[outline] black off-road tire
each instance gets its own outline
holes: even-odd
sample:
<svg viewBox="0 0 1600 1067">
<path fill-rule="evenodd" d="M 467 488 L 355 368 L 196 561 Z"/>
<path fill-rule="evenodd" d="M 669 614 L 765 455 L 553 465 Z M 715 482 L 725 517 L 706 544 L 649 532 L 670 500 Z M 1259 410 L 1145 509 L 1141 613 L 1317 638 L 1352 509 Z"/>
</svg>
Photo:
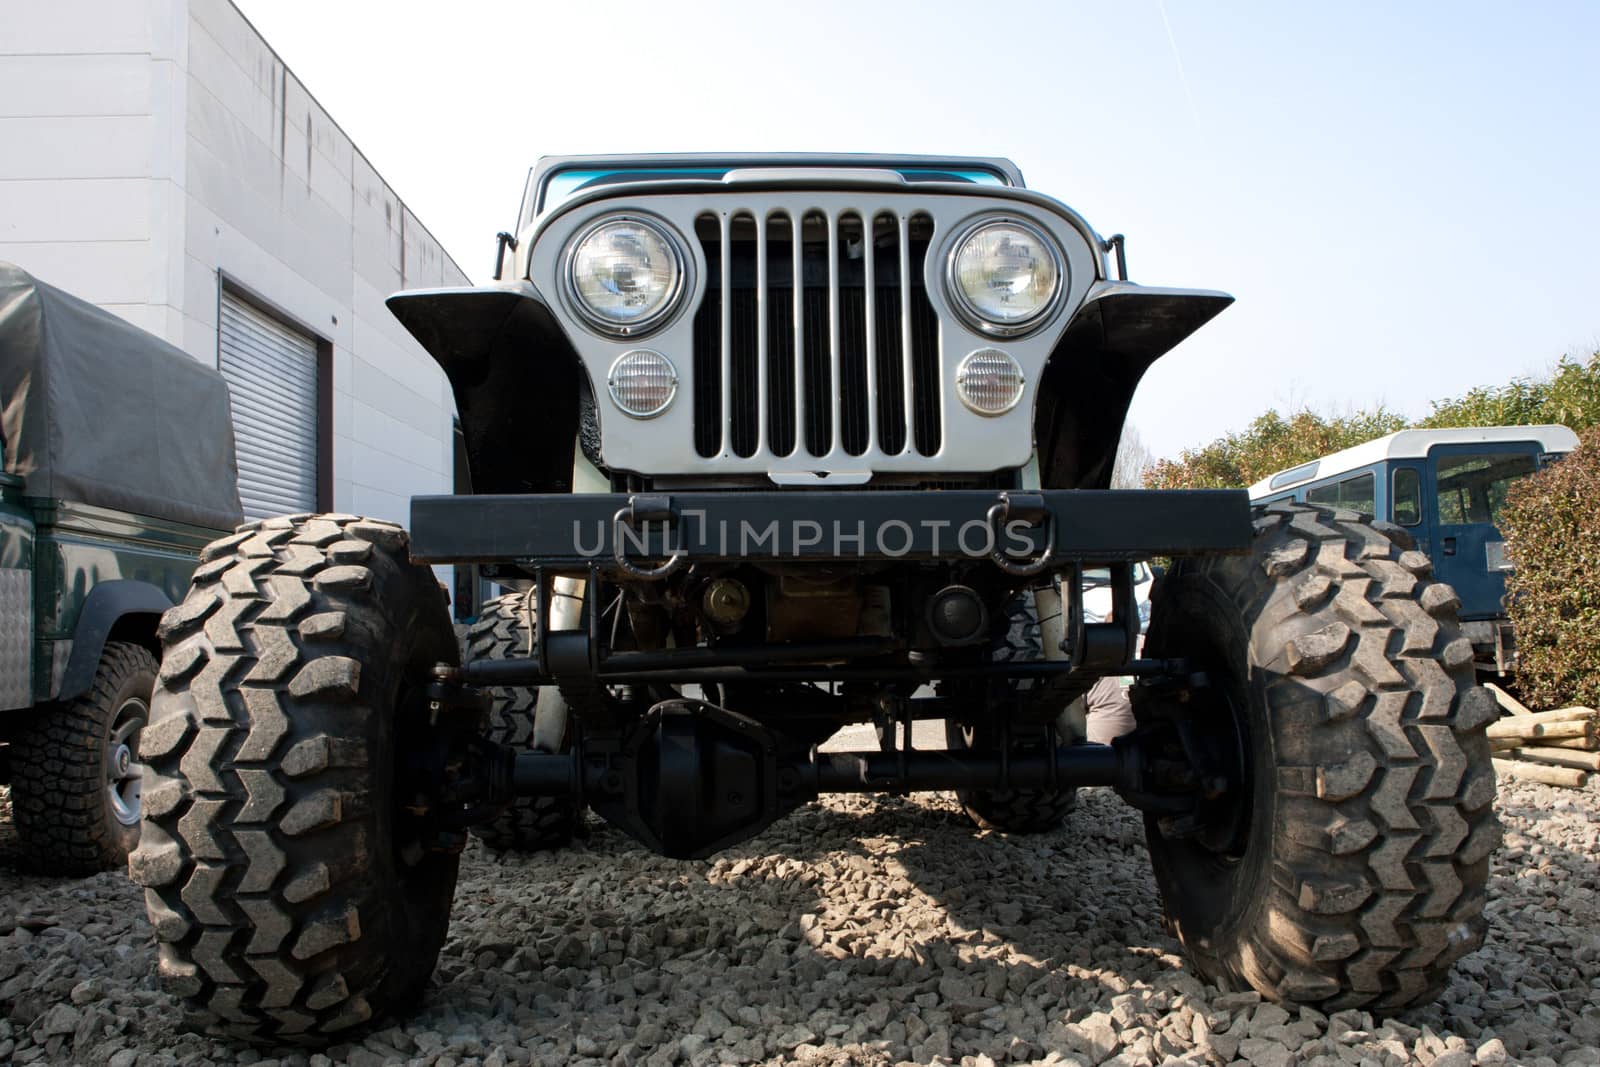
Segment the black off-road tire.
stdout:
<svg viewBox="0 0 1600 1067">
<path fill-rule="evenodd" d="M 426 747 L 426 707 L 421 688 L 435 662 L 457 662 L 458 650 L 443 596 L 431 571 L 408 563 L 406 532 L 390 523 L 333 515 L 277 518 L 249 524 L 204 550 L 189 593 L 160 623 L 164 650 L 151 718 L 141 741 L 147 772 L 142 839 L 128 869 L 142 886 L 159 945 L 158 976 L 197 1013 L 191 1021 L 215 1033 L 247 1038 L 316 1042 L 408 1006 L 421 995 L 445 938 L 459 859 L 456 852 L 424 849 L 417 821 L 403 810 L 397 782 L 403 749 Z"/>
<path fill-rule="evenodd" d="M 1223 715 L 1243 725 L 1239 759 L 1251 780 L 1231 848 L 1214 841 L 1168 838 L 1157 819 L 1147 819 L 1148 843 L 1170 924 L 1199 970 L 1238 989 L 1247 985 L 1272 998 L 1334 1009 L 1364 1007 L 1389 1014 L 1436 998 L 1454 961 L 1481 945 L 1488 860 L 1499 839 L 1493 773 L 1484 728 L 1497 715 L 1493 698 L 1474 684 L 1472 649 L 1457 623 L 1458 597 L 1448 585 L 1431 580 L 1430 561 L 1396 528 L 1376 527 L 1358 513 L 1279 503 L 1256 512 L 1254 549 L 1249 555 L 1178 561 L 1158 588 L 1147 643 L 1149 657 L 1186 657 L 1212 674 L 1215 695 L 1197 694 L 1191 714 L 1202 732 L 1216 738 Z M 1155 691 L 1135 690 L 1135 707 L 1142 726 L 1157 721 L 1163 708 Z"/>
<path fill-rule="evenodd" d="M 1064 790 L 1020 789 L 957 790 L 957 798 L 970 819 L 981 829 L 1014 834 L 1046 833 L 1059 829 L 1066 817 L 1076 807 L 1076 790 L 1069 788 Z M 1025 592 L 1012 600 L 1008 608 L 1006 629 L 997 639 L 991 650 L 992 661 L 1035 660 L 1042 658 L 1041 622 L 1031 592 Z M 978 739 L 972 731 L 953 721 L 946 719 L 946 744 L 951 749 L 963 749 L 977 744 Z M 1069 736 L 1064 730 L 1068 724 L 1064 718 L 1058 725 L 1058 735 L 1064 742 Z"/>
<path fill-rule="evenodd" d="M 471 832 L 495 850 L 535 851 L 554 850 L 571 843 L 580 816 L 572 799 L 551 797 L 517 797 L 495 820 L 475 826 Z M 485 602 L 478 619 L 467 632 L 466 661 L 513 658 L 528 655 L 535 627 L 532 608 L 524 594 L 508 594 Z M 492 698 L 487 736 L 490 741 L 524 751 L 537 751 L 535 732 L 540 690 L 530 687 L 500 687 L 489 690 Z M 562 742 L 549 751 L 567 752 L 571 725 L 561 723 Z"/>
<path fill-rule="evenodd" d="M 117 641 L 106 644 L 89 690 L 76 700 L 35 708 L 12 737 L 10 760 L 12 770 L 11 801 L 20 854 L 31 869 L 49 875 L 81 877 L 123 867 L 139 839 L 138 806 L 139 785 L 136 765 L 123 772 L 123 794 L 130 784 L 132 804 L 123 806 L 131 823 L 120 818 L 110 793 L 114 741 L 118 734 L 136 758 L 137 730 L 147 715 L 158 668 L 153 654 L 137 644 Z"/>
</svg>

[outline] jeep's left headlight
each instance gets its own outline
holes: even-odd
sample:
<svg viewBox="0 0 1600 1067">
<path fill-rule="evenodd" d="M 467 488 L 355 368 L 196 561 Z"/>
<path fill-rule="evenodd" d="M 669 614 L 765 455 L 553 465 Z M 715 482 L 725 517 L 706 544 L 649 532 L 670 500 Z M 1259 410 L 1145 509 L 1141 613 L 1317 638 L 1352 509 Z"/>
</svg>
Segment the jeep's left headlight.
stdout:
<svg viewBox="0 0 1600 1067">
<path fill-rule="evenodd" d="M 982 220 L 964 233 L 953 246 L 948 263 L 948 288 L 959 313 L 981 332 L 1002 335 L 1021 334 L 1041 322 L 1054 307 L 1062 291 L 1063 262 L 1059 248 L 1053 240 L 1031 223 L 1010 217 Z"/>
<path fill-rule="evenodd" d="M 566 284 L 575 309 L 596 329 L 617 336 L 637 336 L 664 320 L 674 311 L 683 287 L 683 258 L 677 241 L 662 225 L 634 216 L 610 216 L 588 227 L 569 246 L 566 258 Z"/>
</svg>

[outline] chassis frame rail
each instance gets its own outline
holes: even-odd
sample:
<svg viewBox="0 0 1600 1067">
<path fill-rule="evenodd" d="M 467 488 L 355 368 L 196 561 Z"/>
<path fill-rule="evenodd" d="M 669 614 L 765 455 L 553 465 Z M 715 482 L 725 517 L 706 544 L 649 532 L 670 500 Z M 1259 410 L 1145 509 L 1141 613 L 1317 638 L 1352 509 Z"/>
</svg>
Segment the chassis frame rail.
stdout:
<svg viewBox="0 0 1600 1067">
<path fill-rule="evenodd" d="M 897 792 L 983 788 L 1063 788 L 1103 786 L 1131 789 L 1139 784 L 1142 767 L 1138 747 L 1086 743 L 1060 746 L 1049 752 L 1010 753 L 1006 751 L 916 750 L 817 752 L 809 759 L 794 759 L 779 765 L 785 792 L 798 791 L 806 795 L 851 792 Z M 581 758 L 562 754 L 518 753 L 511 772 L 511 789 L 518 795 L 551 796 L 591 795 L 607 791 L 609 769 L 589 769 Z"/>
</svg>

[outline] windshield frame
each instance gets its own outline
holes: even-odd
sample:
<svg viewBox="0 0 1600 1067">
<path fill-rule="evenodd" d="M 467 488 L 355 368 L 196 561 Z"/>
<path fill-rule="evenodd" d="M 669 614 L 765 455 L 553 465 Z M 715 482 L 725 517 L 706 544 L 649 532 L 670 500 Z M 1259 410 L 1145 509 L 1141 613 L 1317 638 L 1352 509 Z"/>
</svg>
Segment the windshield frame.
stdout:
<svg viewBox="0 0 1600 1067">
<path fill-rule="evenodd" d="M 1026 188 L 1021 172 L 1012 161 L 996 157 L 950 157 L 919 155 L 822 154 L 802 153 L 726 153 L 722 154 L 553 156 L 541 158 L 530 174 L 519 216 L 519 231 L 581 193 L 603 184 L 625 184 L 628 172 L 637 172 L 638 181 L 680 182 L 686 180 L 720 181 L 730 171 L 754 168 L 825 168 L 890 170 L 902 175 L 908 182 L 949 181 L 1000 188 Z M 585 174 L 584 180 L 569 185 L 570 175 Z"/>
</svg>

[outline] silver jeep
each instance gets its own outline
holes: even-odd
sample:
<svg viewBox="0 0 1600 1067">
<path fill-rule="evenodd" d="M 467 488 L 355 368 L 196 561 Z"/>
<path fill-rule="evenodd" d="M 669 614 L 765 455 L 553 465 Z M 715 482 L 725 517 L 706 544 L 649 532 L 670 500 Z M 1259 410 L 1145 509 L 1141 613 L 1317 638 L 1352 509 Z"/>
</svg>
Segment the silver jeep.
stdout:
<svg viewBox="0 0 1600 1067">
<path fill-rule="evenodd" d="M 822 792 L 955 790 L 976 824 L 1007 833 L 1049 832 L 1071 815 L 1077 787 L 1110 787 L 1145 814 L 1150 851 L 1172 928 L 1201 974 L 1283 1000 L 1393 1012 L 1434 998 L 1454 961 L 1480 943 L 1488 856 L 1498 838 L 1485 725 L 1494 714 L 1456 620 L 1457 599 L 1401 530 L 1353 513 L 1284 502 L 1253 511 L 1241 491 L 1116 491 L 1109 480 L 1132 394 L 1153 363 L 1232 302 L 1222 292 L 1144 287 L 1127 281 L 1123 248 L 995 158 L 804 156 L 573 157 L 544 160 L 532 174 L 515 232 L 502 234 L 495 285 L 398 293 L 389 305 L 450 377 L 470 457 L 472 493 L 414 500 L 411 529 L 340 515 L 271 519 L 208 548 L 188 598 L 164 622 L 165 657 L 146 735 L 145 828 L 131 870 L 147 889 L 165 979 L 221 1030 L 256 1037 L 324 1037 L 378 1018 L 422 992 L 444 939 L 459 855 L 470 831 L 494 849 L 559 848 L 588 809 L 665 855 L 699 858 L 741 841 Z M 472 564 L 507 592 L 485 605 L 461 658 L 431 564 Z M 1132 676 L 1136 730 L 1110 744 L 1086 743 L 1076 700 L 1106 675 Z M 1173 561 L 1154 589 L 1142 651 L 1133 567 L 1156 556 Z M 848 722 L 878 726 L 878 749 L 822 754 L 817 745 Z M 1110 610 L 1084 611 L 1084 571 L 1108 585 Z M 912 723 L 942 721 L 945 747 L 915 748 Z"/>
</svg>

